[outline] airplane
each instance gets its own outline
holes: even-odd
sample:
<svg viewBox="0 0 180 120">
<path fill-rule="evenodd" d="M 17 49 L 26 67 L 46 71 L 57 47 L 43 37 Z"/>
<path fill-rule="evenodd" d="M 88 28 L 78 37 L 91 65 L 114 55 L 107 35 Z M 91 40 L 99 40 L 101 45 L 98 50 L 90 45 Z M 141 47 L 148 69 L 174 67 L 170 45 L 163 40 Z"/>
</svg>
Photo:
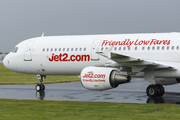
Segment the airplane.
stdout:
<svg viewBox="0 0 180 120">
<path fill-rule="evenodd" d="M 10 70 L 20 73 L 29 74 L 36 74 L 39 81 L 35 88 L 38 91 L 44 91 L 45 89 L 43 82 L 47 75 L 79 75 L 81 82 L 82 86 L 87 89 L 94 90 L 106 90 L 118 87 L 118 85 L 131 82 L 131 78 L 145 78 L 143 79 L 150 82 L 150 84 L 146 90 L 146 94 L 150 97 L 160 97 L 164 95 L 165 91 L 163 85 L 169 85 L 176 84 L 180 82 L 180 46 L 180 33 L 171 33 L 153 33 L 131 34 L 119 34 L 85 35 L 56 36 L 44 36 L 44 33 L 42 36 L 25 40 L 16 45 L 14 49 L 4 58 L 3 62 L 4 66 Z"/>
</svg>

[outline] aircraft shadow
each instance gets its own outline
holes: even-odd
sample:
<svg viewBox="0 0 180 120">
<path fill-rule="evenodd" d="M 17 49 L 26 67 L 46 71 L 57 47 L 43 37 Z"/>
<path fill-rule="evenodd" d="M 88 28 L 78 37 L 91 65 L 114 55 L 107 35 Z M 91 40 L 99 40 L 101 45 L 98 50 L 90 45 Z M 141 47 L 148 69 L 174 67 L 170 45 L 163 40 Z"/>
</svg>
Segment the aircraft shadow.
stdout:
<svg viewBox="0 0 180 120">
<path fill-rule="evenodd" d="M 168 92 L 167 91 L 163 97 L 148 98 L 146 103 L 153 103 L 157 104 L 159 103 L 162 104 L 160 103 L 165 104 L 180 104 L 180 93 Z"/>
<path fill-rule="evenodd" d="M 151 98 L 149 97 L 146 102 L 147 103 L 162 104 L 180 104 L 180 93 L 168 92 L 167 91 L 163 97 L 159 97 Z M 44 100 L 45 96 L 45 91 L 39 91 L 41 92 L 36 92 L 35 95 L 36 98 L 40 100 Z"/>
<path fill-rule="evenodd" d="M 38 92 L 37 90 L 35 97 L 36 95 L 36 98 L 40 100 L 44 100 L 45 96 L 45 91 L 40 91 Z"/>
</svg>

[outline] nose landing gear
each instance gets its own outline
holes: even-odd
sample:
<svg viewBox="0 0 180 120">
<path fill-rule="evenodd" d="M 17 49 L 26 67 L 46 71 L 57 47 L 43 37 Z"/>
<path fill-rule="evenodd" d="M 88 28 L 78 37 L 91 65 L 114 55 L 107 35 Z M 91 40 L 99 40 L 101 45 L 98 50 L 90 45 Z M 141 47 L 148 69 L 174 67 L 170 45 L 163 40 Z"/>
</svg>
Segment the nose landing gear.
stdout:
<svg viewBox="0 0 180 120">
<path fill-rule="evenodd" d="M 38 91 L 44 91 L 45 89 L 45 85 L 44 87 L 43 81 L 46 77 L 46 75 L 37 75 L 38 80 L 39 78 L 39 83 L 37 84 L 35 88 L 37 92 Z"/>
</svg>

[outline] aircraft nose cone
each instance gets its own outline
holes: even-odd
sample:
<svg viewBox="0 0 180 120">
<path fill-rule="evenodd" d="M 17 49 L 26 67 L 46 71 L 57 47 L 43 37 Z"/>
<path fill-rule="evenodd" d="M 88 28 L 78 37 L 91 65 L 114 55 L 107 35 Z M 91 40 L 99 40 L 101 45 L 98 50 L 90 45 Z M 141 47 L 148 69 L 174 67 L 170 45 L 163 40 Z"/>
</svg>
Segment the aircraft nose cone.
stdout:
<svg viewBox="0 0 180 120">
<path fill-rule="evenodd" d="M 3 61 L 3 65 L 7 68 L 8 60 L 7 62 L 6 56 Z"/>
<path fill-rule="evenodd" d="M 13 54 L 8 54 L 4 59 L 3 61 L 3 65 L 8 69 L 12 71 L 15 71 L 16 73 L 17 69 L 17 62 L 13 62 L 15 61 L 15 58 L 11 55 Z"/>
<path fill-rule="evenodd" d="M 10 63 L 8 59 L 8 55 L 4 58 L 3 63 L 3 65 L 7 68 L 9 69 L 10 65 Z"/>
</svg>

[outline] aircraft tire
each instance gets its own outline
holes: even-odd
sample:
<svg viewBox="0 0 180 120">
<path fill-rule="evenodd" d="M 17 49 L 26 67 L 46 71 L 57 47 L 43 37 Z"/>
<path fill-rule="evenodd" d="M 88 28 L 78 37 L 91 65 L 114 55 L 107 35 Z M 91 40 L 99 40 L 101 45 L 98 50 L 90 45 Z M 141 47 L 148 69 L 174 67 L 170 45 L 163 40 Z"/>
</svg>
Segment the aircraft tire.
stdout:
<svg viewBox="0 0 180 120">
<path fill-rule="evenodd" d="M 45 85 L 43 84 L 41 84 L 42 88 L 42 91 L 46 90 L 45 89 Z"/>
<path fill-rule="evenodd" d="M 159 93 L 160 90 L 159 89 L 156 85 L 149 85 L 146 90 L 147 95 L 150 97 L 156 97 Z"/>
<path fill-rule="evenodd" d="M 159 84 L 155 85 L 159 88 L 159 92 L 157 96 L 160 97 L 164 95 L 165 91 L 164 87 L 161 85 Z"/>
<path fill-rule="evenodd" d="M 37 84 L 35 88 L 37 92 L 38 91 L 44 91 L 45 90 L 45 86 L 42 84 Z"/>
</svg>

